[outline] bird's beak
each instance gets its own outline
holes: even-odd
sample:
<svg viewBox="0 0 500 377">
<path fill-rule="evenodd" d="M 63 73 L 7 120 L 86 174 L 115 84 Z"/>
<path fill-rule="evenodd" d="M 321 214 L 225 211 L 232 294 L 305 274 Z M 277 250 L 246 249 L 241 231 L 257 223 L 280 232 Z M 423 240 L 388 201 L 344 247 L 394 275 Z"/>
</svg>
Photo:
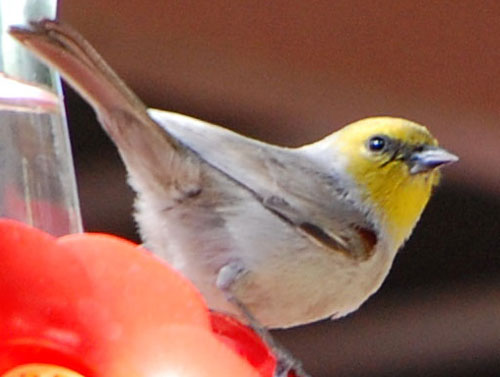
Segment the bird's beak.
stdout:
<svg viewBox="0 0 500 377">
<path fill-rule="evenodd" d="M 416 174 L 424 172 L 429 171 L 443 165 L 452 163 L 458 161 L 459 159 L 457 156 L 449 152 L 442 148 L 438 147 L 430 146 L 426 146 L 423 150 L 415 151 L 411 154 L 409 161 L 410 169 L 410 174 Z"/>
</svg>

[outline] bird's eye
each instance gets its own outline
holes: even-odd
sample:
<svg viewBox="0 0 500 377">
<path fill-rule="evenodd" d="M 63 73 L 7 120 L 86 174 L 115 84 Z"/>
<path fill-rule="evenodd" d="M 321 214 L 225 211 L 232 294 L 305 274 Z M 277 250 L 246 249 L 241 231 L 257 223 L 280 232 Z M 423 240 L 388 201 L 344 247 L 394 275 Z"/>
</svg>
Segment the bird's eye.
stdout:
<svg viewBox="0 0 500 377">
<path fill-rule="evenodd" d="M 368 142 L 368 147 L 370 151 L 377 152 L 383 151 L 386 148 L 387 144 L 387 139 L 382 136 L 375 136 L 371 138 L 370 138 Z"/>
</svg>

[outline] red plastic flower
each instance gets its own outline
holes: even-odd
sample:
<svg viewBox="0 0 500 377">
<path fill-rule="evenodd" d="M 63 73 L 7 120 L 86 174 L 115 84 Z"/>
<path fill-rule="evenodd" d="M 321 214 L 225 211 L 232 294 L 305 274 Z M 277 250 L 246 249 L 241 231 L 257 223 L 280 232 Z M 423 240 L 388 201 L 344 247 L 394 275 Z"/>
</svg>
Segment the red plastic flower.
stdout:
<svg viewBox="0 0 500 377">
<path fill-rule="evenodd" d="M 130 242 L 113 236 L 101 234 L 76 234 L 57 238 L 14 221 L 0 220 L 0 376 L 27 376 L 44 375 L 48 369 L 52 376 L 122 377 L 271 376 L 276 364 L 275 358 L 254 332 L 233 319 L 220 314 L 210 314 L 200 294 L 189 282 L 157 258 Z"/>
</svg>

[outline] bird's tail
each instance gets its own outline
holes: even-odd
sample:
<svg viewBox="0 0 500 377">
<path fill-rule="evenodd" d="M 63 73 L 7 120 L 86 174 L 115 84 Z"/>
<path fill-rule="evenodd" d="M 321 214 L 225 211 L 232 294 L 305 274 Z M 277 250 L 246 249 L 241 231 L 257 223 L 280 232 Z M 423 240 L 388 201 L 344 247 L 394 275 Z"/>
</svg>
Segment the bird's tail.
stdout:
<svg viewBox="0 0 500 377">
<path fill-rule="evenodd" d="M 67 26 L 52 20 L 43 20 L 31 23 L 29 27 L 11 27 L 10 34 L 46 63 L 56 68 L 67 81 L 89 102 L 96 112 L 101 124 L 118 148 L 131 176 L 135 176 L 138 181 L 166 185 L 177 184 L 165 178 L 165 162 L 168 161 L 176 171 L 177 177 L 181 179 L 189 178 L 192 172 L 186 159 L 186 149 L 173 137 L 152 120 L 148 114 L 146 107 L 108 65 L 96 51 L 79 33 Z"/>
</svg>

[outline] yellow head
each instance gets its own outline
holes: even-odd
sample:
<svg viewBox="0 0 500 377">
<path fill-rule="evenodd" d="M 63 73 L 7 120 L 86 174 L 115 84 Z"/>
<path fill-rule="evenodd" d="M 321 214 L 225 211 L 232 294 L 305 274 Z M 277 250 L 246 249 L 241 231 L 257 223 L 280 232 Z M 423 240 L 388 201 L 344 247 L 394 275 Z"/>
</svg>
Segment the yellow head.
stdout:
<svg viewBox="0 0 500 377">
<path fill-rule="evenodd" d="M 459 160 L 457 157 L 439 147 L 437 141 L 425 127 L 404 119 L 385 117 L 377 117 L 362 120 L 349 125 L 334 133 L 332 141 L 345 159 L 345 170 L 360 189 L 358 190 L 363 205 L 371 210 L 389 233 L 393 242 L 400 245 L 407 239 L 429 200 L 433 187 L 439 182 L 440 174 L 436 167 Z"/>
</svg>

